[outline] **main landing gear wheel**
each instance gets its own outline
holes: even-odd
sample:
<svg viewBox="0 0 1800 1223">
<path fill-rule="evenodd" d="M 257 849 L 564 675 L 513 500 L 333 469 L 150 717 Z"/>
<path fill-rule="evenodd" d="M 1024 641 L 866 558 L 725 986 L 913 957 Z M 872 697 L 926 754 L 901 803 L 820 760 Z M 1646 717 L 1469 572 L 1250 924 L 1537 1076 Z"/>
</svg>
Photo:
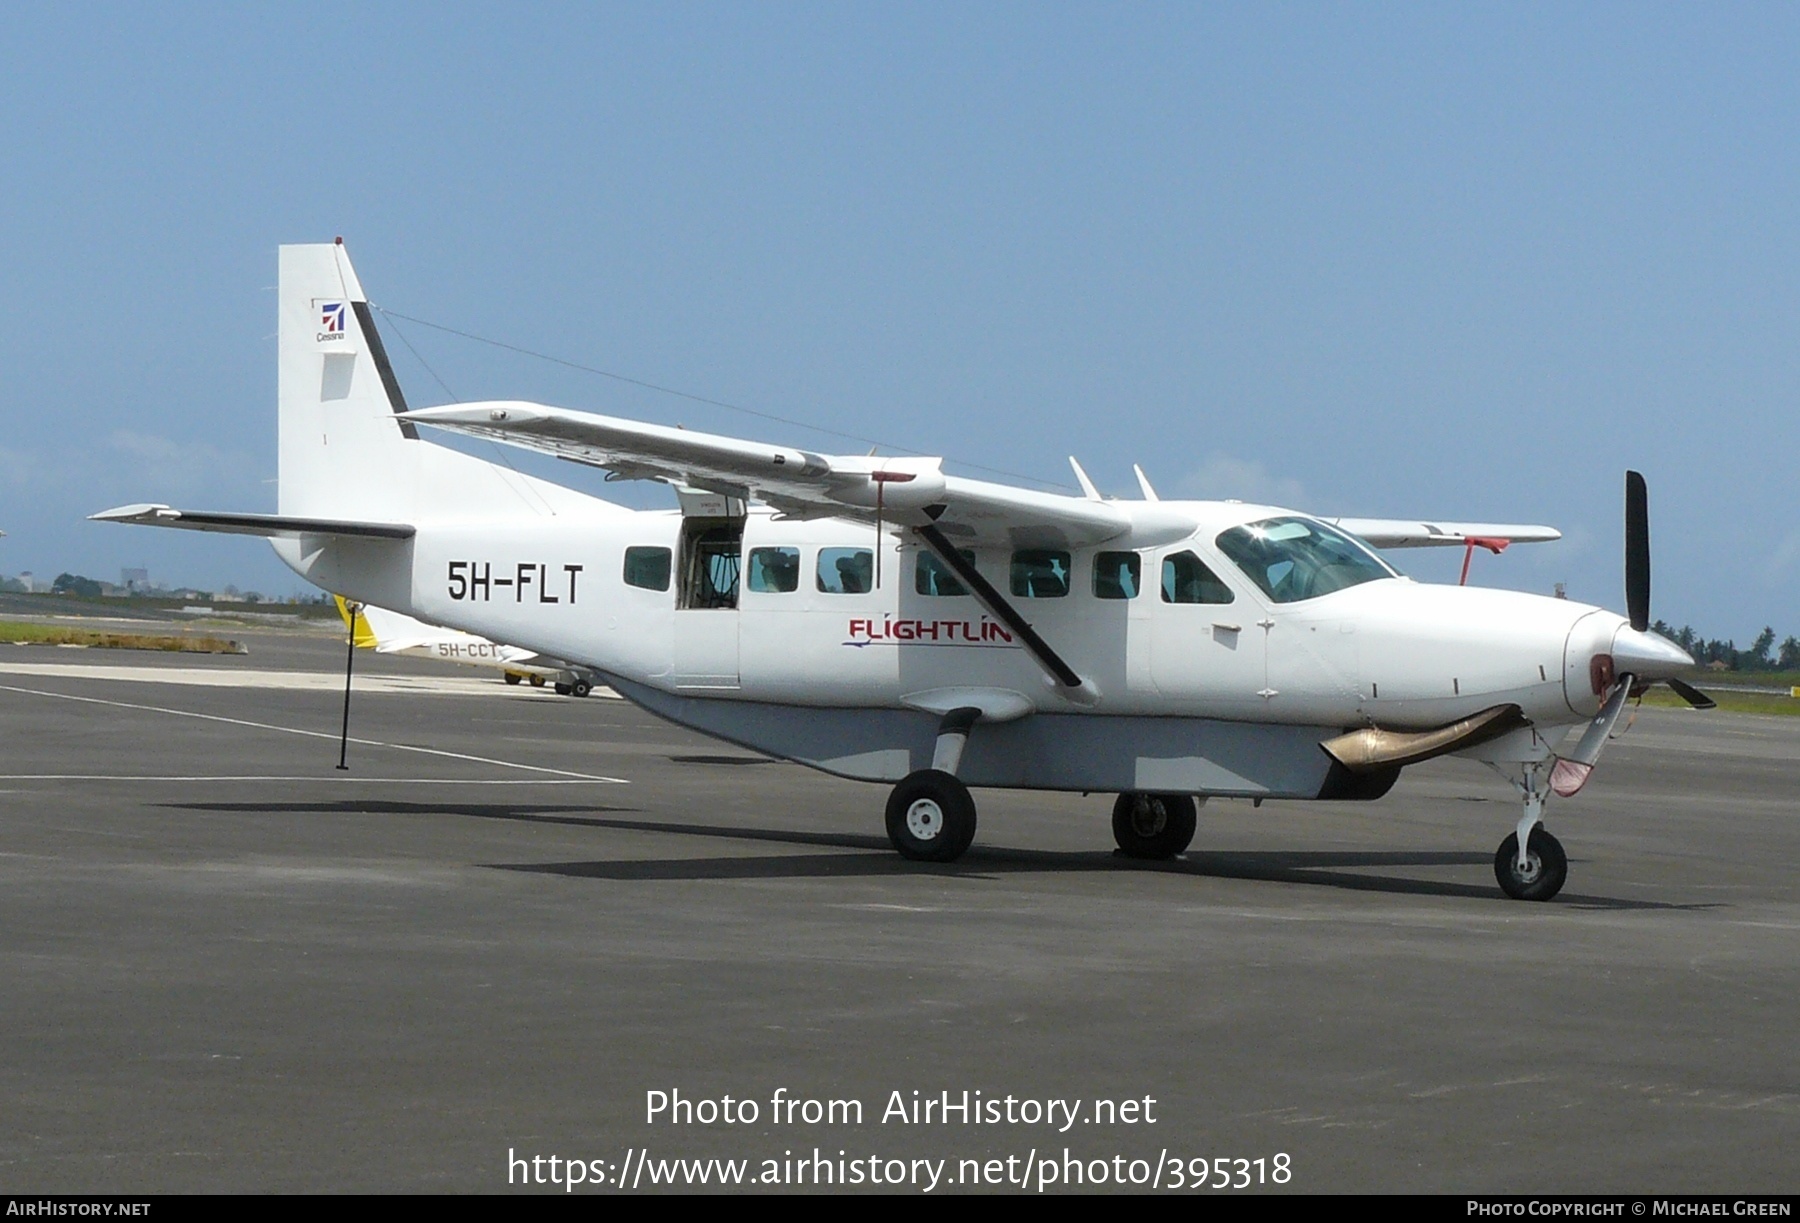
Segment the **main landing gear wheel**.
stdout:
<svg viewBox="0 0 1800 1223">
<path fill-rule="evenodd" d="M 584 698 L 590 695 L 592 688 L 590 683 L 584 679 L 578 678 L 569 685 L 569 695 L 579 698 Z"/>
<path fill-rule="evenodd" d="M 1148 859 L 1167 859 L 1182 853 L 1191 842 L 1197 827 L 1197 809 L 1193 798 L 1187 795 L 1128 793 L 1120 794 L 1115 804 L 1112 819 L 1114 836 L 1119 848 L 1128 857 Z"/>
<path fill-rule="evenodd" d="M 545 685 L 545 677 L 538 674 L 534 674 L 529 677 L 529 682 L 532 687 L 541 688 Z"/>
<path fill-rule="evenodd" d="M 900 855 L 917 861 L 950 862 L 961 856 L 973 841 L 976 827 L 976 808 L 967 787 L 952 775 L 939 770 L 921 770 L 906 777 L 893 789 L 886 807 L 886 827 L 892 843 Z"/>
<path fill-rule="evenodd" d="M 1495 856 L 1495 873 L 1500 886 L 1509 897 L 1522 900 L 1548 901 L 1561 890 L 1567 875 L 1567 860 L 1565 852 L 1559 841 L 1539 825 L 1529 835 L 1526 865 L 1522 869 L 1518 860 L 1518 838 L 1516 833 L 1510 834 L 1501 844 Z"/>
<path fill-rule="evenodd" d="M 559 695 L 570 695 L 572 691 L 571 685 L 559 681 L 553 684 L 554 691 Z"/>
<path fill-rule="evenodd" d="M 522 677 L 519 673 L 507 672 L 504 676 L 505 684 L 516 686 L 521 682 Z"/>
</svg>

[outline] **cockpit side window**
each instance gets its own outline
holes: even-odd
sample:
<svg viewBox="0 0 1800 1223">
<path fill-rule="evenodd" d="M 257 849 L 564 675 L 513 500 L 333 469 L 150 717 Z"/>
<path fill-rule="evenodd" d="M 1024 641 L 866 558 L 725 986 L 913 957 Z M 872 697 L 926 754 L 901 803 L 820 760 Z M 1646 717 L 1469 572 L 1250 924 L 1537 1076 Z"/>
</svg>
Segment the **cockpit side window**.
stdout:
<svg viewBox="0 0 1800 1223">
<path fill-rule="evenodd" d="M 1275 603 L 1288 603 L 1311 599 L 1369 581 L 1398 576 L 1357 540 L 1318 521 L 1295 517 L 1266 520 L 1227 530 L 1217 537 L 1216 546 Z"/>
<path fill-rule="evenodd" d="M 1233 593 L 1194 552 L 1185 550 L 1163 558 L 1161 588 L 1163 602 L 1181 604 L 1228 604 L 1234 601 Z"/>
</svg>

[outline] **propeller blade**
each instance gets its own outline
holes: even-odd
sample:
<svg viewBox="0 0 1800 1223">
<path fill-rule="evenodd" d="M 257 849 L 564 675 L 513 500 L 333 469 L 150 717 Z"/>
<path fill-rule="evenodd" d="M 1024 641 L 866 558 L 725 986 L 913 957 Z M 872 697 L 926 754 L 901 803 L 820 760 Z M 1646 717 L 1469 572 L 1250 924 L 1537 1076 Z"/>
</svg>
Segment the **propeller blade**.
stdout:
<svg viewBox="0 0 1800 1223">
<path fill-rule="evenodd" d="M 1640 632 L 1648 630 L 1650 598 L 1650 553 L 1646 482 L 1640 473 L 1628 470 L 1626 474 L 1626 551 L 1625 560 L 1626 594 L 1629 621 L 1632 628 Z"/>
<path fill-rule="evenodd" d="M 1666 681 L 1672 689 L 1693 707 L 1700 710 L 1716 709 L 1716 701 L 1699 690 L 1679 679 L 1671 678 Z"/>
</svg>

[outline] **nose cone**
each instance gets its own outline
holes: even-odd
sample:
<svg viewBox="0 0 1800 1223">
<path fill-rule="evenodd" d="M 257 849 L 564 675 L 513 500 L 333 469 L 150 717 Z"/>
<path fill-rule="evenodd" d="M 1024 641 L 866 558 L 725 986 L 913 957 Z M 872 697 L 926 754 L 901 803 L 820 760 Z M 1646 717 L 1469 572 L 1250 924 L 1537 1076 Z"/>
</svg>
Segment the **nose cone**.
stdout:
<svg viewBox="0 0 1800 1223">
<path fill-rule="evenodd" d="M 1696 665 L 1691 656 L 1677 645 L 1656 633 L 1636 631 L 1627 625 L 1618 628 L 1611 649 L 1617 674 L 1631 673 L 1642 680 L 1661 680 L 1676 676 Z"/>
</svg>

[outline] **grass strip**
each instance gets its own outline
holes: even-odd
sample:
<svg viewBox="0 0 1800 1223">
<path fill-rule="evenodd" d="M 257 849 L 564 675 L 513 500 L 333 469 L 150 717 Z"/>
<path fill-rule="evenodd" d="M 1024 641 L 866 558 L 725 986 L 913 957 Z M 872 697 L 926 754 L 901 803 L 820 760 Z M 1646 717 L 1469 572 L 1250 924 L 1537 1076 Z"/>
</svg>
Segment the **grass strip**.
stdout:
<svg viewBox="0 0 1800 1223">
<path fill-rule="evenodd" d="M 1796 716 L 1800 714 L 1800 699 L 1781 694 L 1741 692 L 1718 686 L 1703 686 L 1702 690 L 1716 701 L 1720 710 L 1728 711 Z M 1688 708 L 1687 702 L 1665 687 L 1658 686 L 1650 689 L 1642 699 L 1646 706 L 1661 708 Z"/>
<path fill-rule="evenodd" d="M 23 645 L 29 644 L 216 654 L 248 654 L 247 649 L 240 642 L 209 635 L 133 633 L 79 629 L 33 623 L 0 621 L 0 641 Z"/>
</svg>

